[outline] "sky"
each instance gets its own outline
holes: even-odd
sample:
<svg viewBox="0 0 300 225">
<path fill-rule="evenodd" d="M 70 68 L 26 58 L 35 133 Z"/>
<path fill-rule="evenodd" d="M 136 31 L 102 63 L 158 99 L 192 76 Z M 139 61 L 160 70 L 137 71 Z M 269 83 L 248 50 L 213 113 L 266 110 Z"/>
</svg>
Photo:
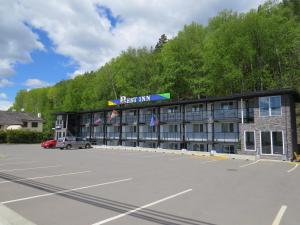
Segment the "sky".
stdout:
<svg viewBox="0 0 300 225">
<path fill-rule="evenodd" d="M 194 22 L 205 24 L 219 12 L 225 9 L 241 12 L 246 12 L 257 7 L 264 0 L 135 0 L 50 0 L 46 1 L 34 0 L 0 0 L 0 110 L 7 110 L 13 103 L 17 92 L 22 89 L 29 90 L 36 88 L 50 86 L 62 80 L 71 79 L 85 72 L 97 69 L 129 47 L 145 47 L 155 46 L 161 34 L 166 34 L 169 39 L 175 36 L 185 25 Z"/>
</svg>

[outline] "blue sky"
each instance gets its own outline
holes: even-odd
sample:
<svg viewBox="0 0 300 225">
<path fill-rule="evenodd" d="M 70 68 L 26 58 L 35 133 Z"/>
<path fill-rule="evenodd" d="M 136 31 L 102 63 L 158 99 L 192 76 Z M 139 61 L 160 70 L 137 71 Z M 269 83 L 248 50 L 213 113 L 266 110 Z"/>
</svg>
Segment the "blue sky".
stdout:
<svg viewBox="0 0 300 225">
<path fill-rule="evenodd" d="M 17 92 L 22 89 L 32 89 L 52 85 L 64 79 L 71 79 L 85 72 L 97 69 L 129 47 L 154 46 L 162 33 L 171 38 L 185 25 L 194 21 L 205 24 L 222 9 L 230 9 L 240 12 L 244 12 L 257 7 L 264 0 L 230 0 L 226 1 L 218 0 L 209 1 L 199 0 L 166 0 L 162 1 L 142 0 L 87 0 L 83 1 L 79 0 L 46 1 L 30 0 L 22 1 L 13 0 L 1 2 L 0 11 L 0 110 L 5 110 L 12 105 Z"/>
</svg>

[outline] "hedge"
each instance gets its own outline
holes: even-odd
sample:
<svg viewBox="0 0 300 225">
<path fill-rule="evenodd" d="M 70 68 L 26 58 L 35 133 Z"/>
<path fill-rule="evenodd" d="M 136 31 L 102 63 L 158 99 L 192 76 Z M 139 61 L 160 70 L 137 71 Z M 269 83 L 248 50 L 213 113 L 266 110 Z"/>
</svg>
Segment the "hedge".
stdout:
<svg viewBox="0 0 300 225">
<path fill-rule="evenodd" d="M 52 132 L 39 132 L 24 130 L 10 130 L 6 131 L 0 131 L 0 143 L 39 143 L 43 141 L 44 140 L 52 139 L 54 137 L 53 136 Z"/>
</svg>

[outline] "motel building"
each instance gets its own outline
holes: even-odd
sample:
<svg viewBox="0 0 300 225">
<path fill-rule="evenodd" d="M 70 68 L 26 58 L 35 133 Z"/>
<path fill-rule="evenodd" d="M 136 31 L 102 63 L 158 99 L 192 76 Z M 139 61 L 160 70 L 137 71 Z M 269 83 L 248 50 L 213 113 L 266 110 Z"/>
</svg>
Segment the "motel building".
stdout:
<svg viewBox="0 0 300 225">
<path fill-rule="evenodd" d="M 260 158 L 267 158 L 283 160 L 289 160 L 293 158 L 293 152 L 298 152 L 295 104 L 300 101 L 300 95 L 293 89 L 276 90 L 255 92 L 218 97 L 210 97 L 191 100 L 171 101 L 169 93 L 129 98 L 123 96 L 116 100 L 109 101 L 107 109 L 78 112 L 60 112 L 56 114 L 55 138 L 70 136 L 77 136 L 90 139 L 97 145 L 118 146 L 125 146 L 168 149 L 209 152 L 213 150 L 219 153 L 254 155 Z"/>
</svg>

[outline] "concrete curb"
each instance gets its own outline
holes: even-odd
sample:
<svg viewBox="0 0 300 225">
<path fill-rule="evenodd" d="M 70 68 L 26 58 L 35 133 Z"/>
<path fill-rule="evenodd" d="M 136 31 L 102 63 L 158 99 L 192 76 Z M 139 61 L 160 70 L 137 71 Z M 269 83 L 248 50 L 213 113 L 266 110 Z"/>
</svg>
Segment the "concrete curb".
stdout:
<svg viewBox="0 0 300 225">
<path fill-rule="evenodd" d="M 0 225 L 37 225 L 26 219 L 12 210 L 2 204 L 0 204 Z"/>
<path fill-rule="evenodd" d="M 229 159 L 251 160 L 253 161 L 256 160 L 256 156 L 245 155 L 227 154 L 223 154 L 217 153 L 212 155 L 210 152 L 199 152 L 184 150 L 173 150 L 169 149 L 151 148 L 130 147 L 126 146 L 114 146 L 98 145 L 94 145 L 93 148 L 101 150 L 105 150 L 109 149 L 123 151 L 137 151 L 148 152 L 165 153 L 169 154 L 186 155 L 197 156 L 214 158 L 222 160 Z"/>
</svg>

